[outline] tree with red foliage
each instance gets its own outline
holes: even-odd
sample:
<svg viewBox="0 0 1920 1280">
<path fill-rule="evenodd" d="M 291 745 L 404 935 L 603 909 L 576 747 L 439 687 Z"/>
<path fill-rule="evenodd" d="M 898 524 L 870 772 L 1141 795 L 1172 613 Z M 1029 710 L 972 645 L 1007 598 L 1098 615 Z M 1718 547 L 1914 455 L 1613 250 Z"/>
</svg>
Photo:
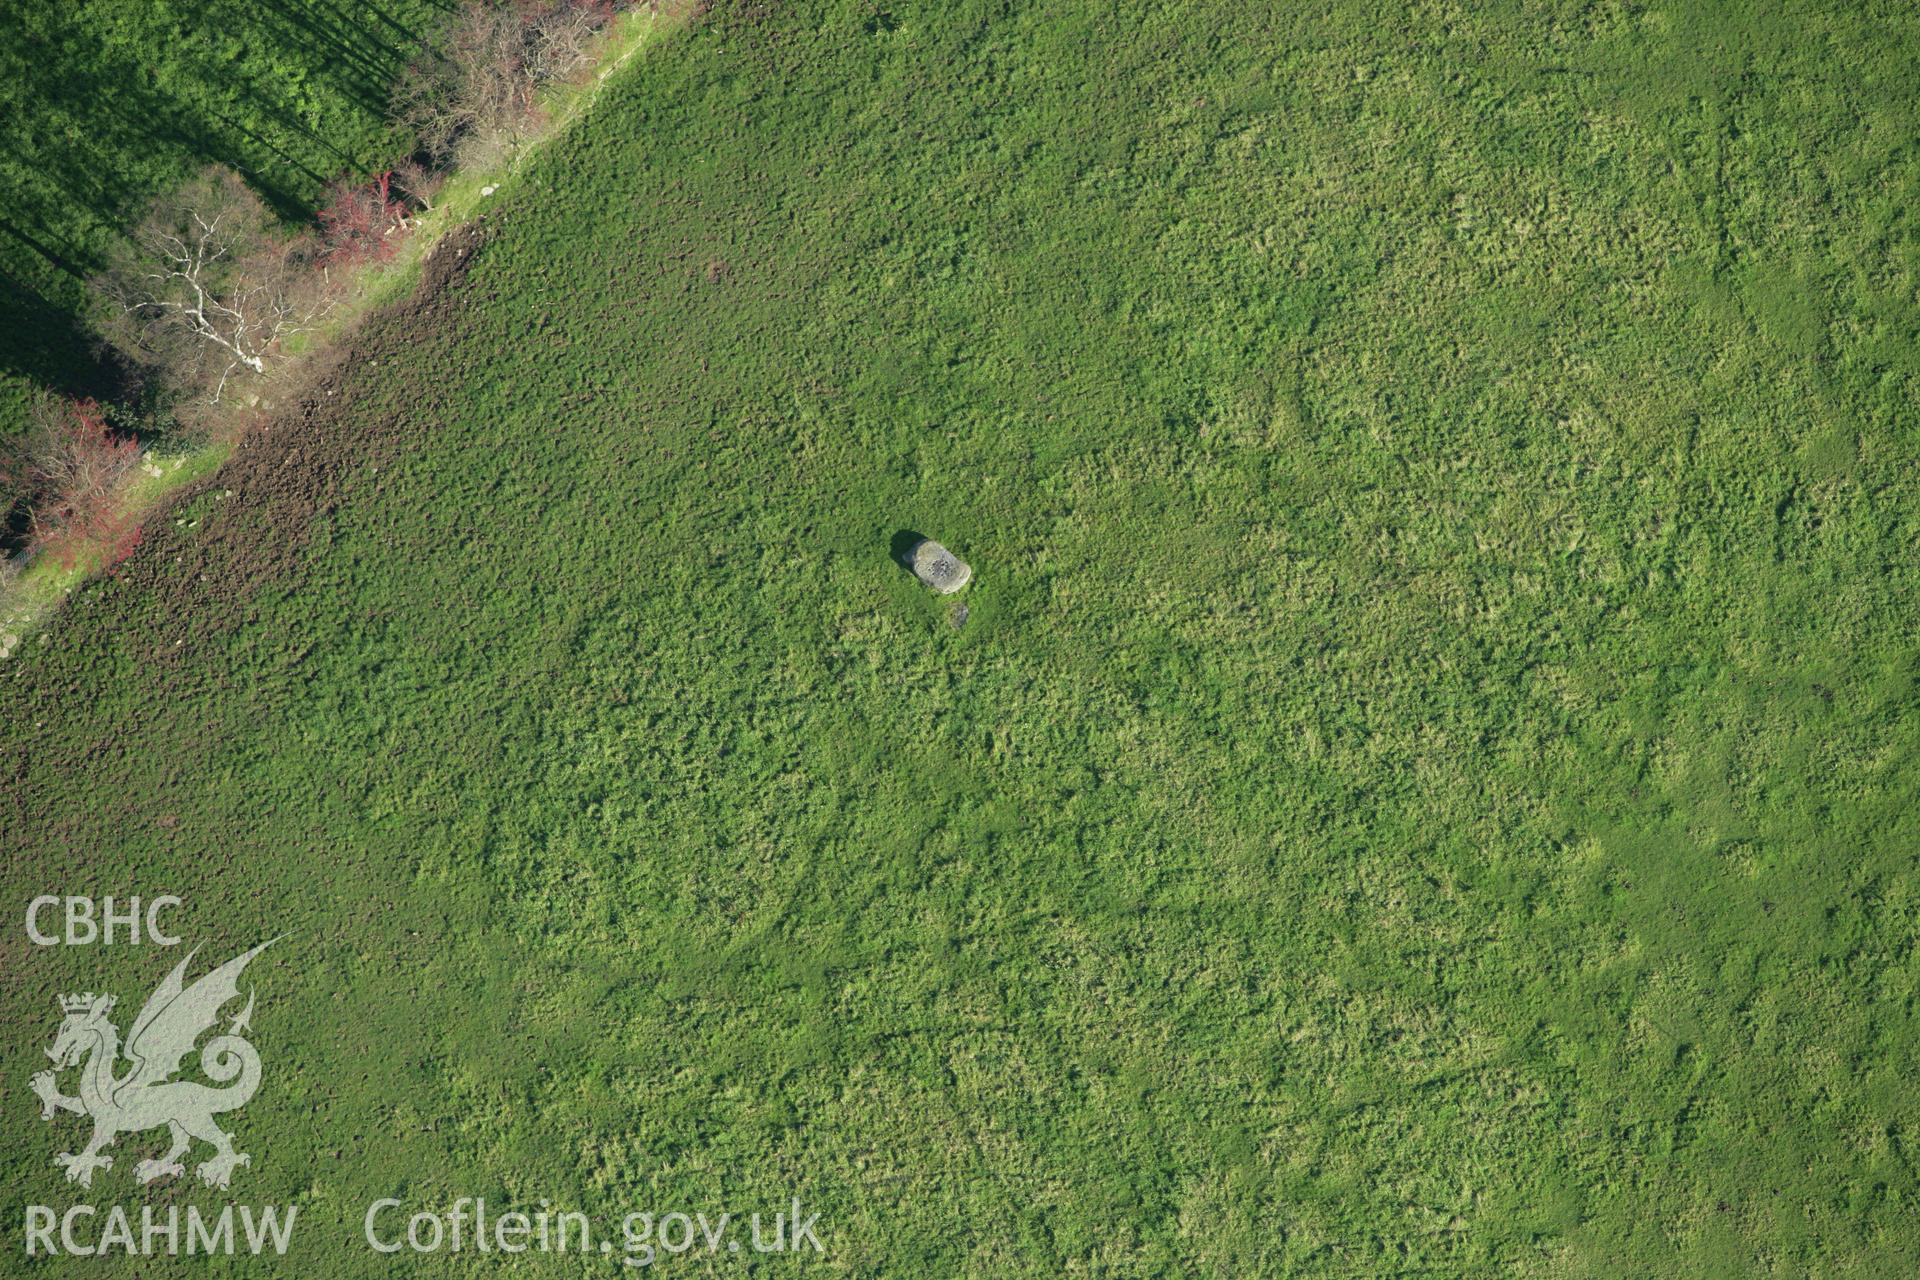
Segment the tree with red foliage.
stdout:
<svg viewBox="0 0 1920 1280">
<path fill-rule="evenodd" d="M 324 261 L 329 265 L 345 267 L 388 260 L 398 248 L 399 234 L 406 222 L 406 205 L 393 192 L 394 171 L 388 170 L 376 176 L 370 183 L 356 184 L 341 178 L 329 186 L 327 203 L 317 212 Z"/>
<path fill-rule="evenodd" d="M 124 512 L 119 483 L 140 458 L 138 441 L 114 431 L 97 401 L 89 399 L 66 403 L 49 397 L 34 408 L 27 433 L 14 450 L 10 468 L 28 507 L 31 546 L 55 549 L 69 567 L 82 555 L 99 554 L 108 565 L 120 563 L 139 542 L 139 523 Z"/>
</svg>

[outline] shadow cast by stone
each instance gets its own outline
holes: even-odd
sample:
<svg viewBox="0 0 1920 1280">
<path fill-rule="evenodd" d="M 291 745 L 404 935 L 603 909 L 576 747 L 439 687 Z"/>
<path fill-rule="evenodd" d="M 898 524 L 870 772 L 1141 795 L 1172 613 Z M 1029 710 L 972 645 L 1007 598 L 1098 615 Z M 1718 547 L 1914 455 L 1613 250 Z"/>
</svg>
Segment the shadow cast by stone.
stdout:
<svg viewBox="0 0 1920 1280">
<path fill-rule="evenodd" d="M 914 530 L 904 529 L 893 534 L 890 545 L 890 554 L 893 561 L 905 572 L 912 574 L 912 559 L 915 548 L 926 540 L 926 535 Z"/>
</svg>

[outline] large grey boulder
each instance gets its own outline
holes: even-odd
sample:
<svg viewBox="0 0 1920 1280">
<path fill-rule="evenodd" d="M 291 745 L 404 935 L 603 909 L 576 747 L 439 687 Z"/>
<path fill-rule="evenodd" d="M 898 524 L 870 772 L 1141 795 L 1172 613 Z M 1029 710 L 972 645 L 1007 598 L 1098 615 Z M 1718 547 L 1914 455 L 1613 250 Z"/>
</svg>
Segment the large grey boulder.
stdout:
<svg viewBox="0 0 1920 1280">
<path fill-rule="evenodd" d="M 909 566 L 916 577 L 925 585 L 943 594 L 953 594 L 967 585 L 972 575 L 971 567 L 944 547 L 930 539 L 924 539 L 914 546 L 909 559 Z"/>
</svg>

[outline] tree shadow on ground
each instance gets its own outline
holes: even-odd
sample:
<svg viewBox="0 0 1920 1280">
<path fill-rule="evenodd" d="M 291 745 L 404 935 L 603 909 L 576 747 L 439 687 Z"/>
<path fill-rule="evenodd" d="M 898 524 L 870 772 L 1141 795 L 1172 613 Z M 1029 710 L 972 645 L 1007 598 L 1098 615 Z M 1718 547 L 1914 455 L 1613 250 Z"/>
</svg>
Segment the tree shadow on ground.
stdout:
<svg viewBox="0 0 1920 1280">
<path fill-rule="evenodd" d="M 48 390 L 70 398 L 122 399 L 131 387 L 126 371 L 112 358 L 102 355 L 71 306 L 46 298 L 40 291 L 0 270 L 0 373 L 19 375 Z"/>
</svg>

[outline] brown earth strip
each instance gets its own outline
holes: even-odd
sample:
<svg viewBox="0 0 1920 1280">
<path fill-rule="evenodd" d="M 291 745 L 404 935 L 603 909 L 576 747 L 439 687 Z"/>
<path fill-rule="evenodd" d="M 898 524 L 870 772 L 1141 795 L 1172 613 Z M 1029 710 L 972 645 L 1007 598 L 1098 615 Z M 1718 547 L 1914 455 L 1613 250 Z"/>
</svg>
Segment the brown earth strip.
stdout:
<svg viewBox="0 0 1920 1280">
<path fill-rule="evenodd" d="M 301 382 L 242 437 L 231 457 L 211 476 L 183 489 L 148 518 L 146 539 L 115 572 L 123 588 L 150 594 L 176 624 L 164 635 L 144 635 L 141 657 L 164 668 L 196 642 L 236 626 L 249 616 L 248 600 L 268 582 L 286 582 L 299 572 L 312 521 L 334 509 L 347 476 L 364 467 L 385 465 L 416 441 L 402 411 L 370 412 L 370 399 L 357 393 L 371 363 L 404 358 L 421 333 L 448 325 L 464 303 L 461 295 L 468 269 L 488 234 L 484 218 L 448 233 L 423 262 L 421 279 L 407 299 L 363 318 L 334 350 L 315 354 L 297 376 Z M 78 592 L 55 628 L 84 627 L 92 610 L 112 609 L 116 593 L 91 585 Z M 209 493 L 230 492 L 191 532 L 175 526 L 170 515 Z"/>
</svg>

